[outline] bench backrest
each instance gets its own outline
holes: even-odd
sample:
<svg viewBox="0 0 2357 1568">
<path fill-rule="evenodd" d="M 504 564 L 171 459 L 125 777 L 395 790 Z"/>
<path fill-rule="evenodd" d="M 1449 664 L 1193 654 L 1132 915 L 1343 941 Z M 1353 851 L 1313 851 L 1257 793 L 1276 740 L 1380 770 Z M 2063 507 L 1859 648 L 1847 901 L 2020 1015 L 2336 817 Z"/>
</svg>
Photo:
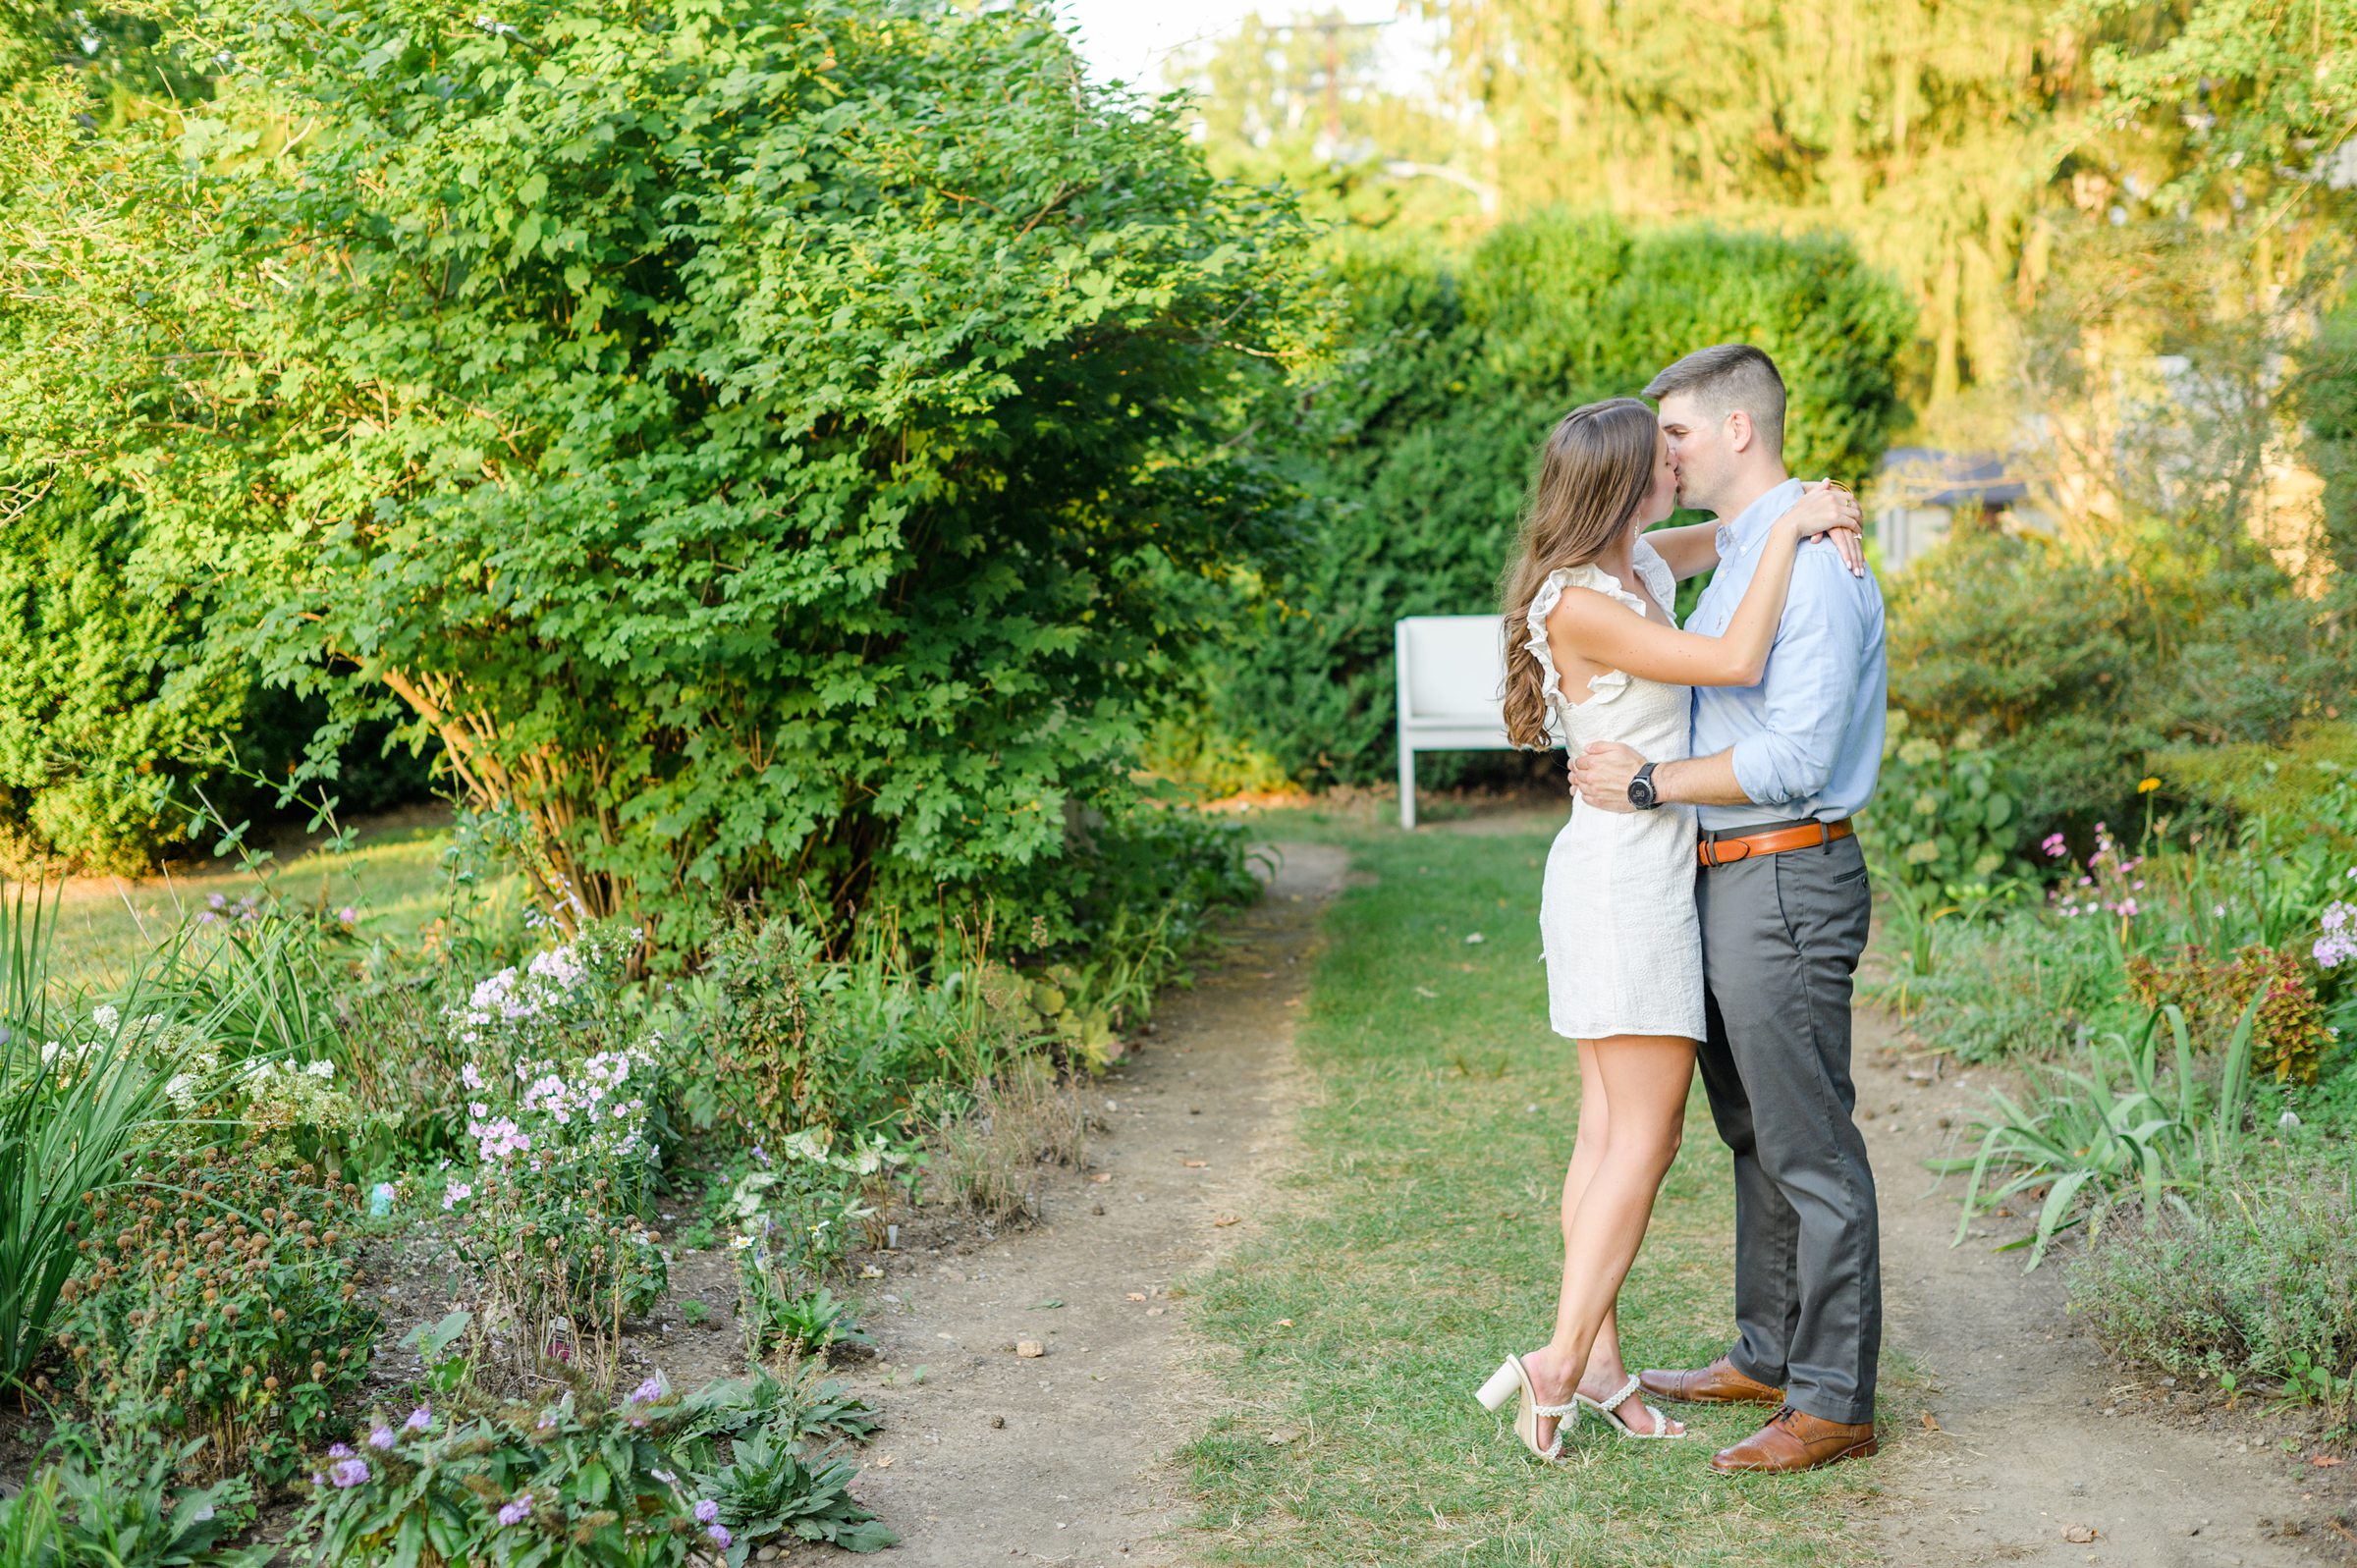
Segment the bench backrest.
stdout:
<svg viewBox="0 0 2357 1568">
<path fill-rule="evenodd" d="M 1495 729 L 1499 746 L 1507 745 L 1502 715 L 1505 652 L 1499 616 L 1419 616 L 1398 621 L 1397 634 L 1400 724 L 1412 727 L 1436 726 L 1456 730 L 1478 727 Z"/>
</svg>

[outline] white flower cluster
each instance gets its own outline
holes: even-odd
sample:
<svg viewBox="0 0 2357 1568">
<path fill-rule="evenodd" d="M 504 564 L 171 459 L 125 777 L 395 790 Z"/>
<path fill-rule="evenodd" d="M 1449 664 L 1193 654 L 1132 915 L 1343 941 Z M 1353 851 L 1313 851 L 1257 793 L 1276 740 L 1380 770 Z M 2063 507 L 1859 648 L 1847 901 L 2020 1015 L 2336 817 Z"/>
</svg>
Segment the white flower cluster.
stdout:
<svg viewBox="0 0 2357 1568">
<path fill-rule="evenodd" d="M 509 966 L 477 983 L 466 1005 L 446 1011 L 456 1040 L 470 1047 L 482 1047 L 503 1039 L 528 1041 L 561 1026 L 607 956 L 589 940 L 541 951 L 521 967 Z"/>
<path fill-rule="evenodd" d="M 335 1088 L 336 1067 L 332 1061 L 320 1060 L 295 1065 L 259 1057 L 243 1064 L 235 1079 L 236 1086 L 247 1098 L 246 1121 L 259 1132 L 289 1129 L 301 1125 L 319 1128 L 354 1126 L 356 1112 L 350 1097 Z"/>
</svg>

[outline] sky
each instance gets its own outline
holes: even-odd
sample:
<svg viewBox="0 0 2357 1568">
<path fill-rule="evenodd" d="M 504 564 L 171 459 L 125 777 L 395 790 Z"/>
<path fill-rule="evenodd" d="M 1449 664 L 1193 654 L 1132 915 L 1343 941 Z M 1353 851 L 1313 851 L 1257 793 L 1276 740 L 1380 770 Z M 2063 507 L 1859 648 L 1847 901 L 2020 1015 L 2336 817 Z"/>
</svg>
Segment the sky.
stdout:
<svg viewBox="0 0 2357 1568">
<path fill-rule="evenodd" d="M 1079 26 L 1081 50 L 1095 76 L 1103 80 L 1120 79 L 1154 90 L 1168 85 L 1162 69 L 1173 52 L 1226 34 L 1255 11 L 1271 22 L 1328 9 L 1335 1 L 1257 0 L 1058 0 L 1057 10 L 1067 23 Z M 1383 23 L 1383 81 L 1395 91 L 1411 91 L 1430 73 L 1436 30 L 1396 0 L 1343 0 L 1340 10 L 1352 22 Z"/>
</svg>

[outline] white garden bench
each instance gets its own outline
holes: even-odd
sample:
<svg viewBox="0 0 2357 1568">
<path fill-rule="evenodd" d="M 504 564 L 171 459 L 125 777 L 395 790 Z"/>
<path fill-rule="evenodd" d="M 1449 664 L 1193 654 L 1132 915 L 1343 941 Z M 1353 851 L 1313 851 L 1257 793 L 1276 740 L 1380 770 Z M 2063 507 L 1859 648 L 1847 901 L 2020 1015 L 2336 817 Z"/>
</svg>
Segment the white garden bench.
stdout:
<svg viewBox="0 0 2357 1568">
<path fill-rule="evenodd" d="M 1403 830 L 1415 828 L 1415 755 L 1420 751 L 1515 749 L 1505 733 L 1502 703 L 1506 666 L 1502 620 L 1496 615 L 1411 617 L 1396 622 L 1396 658 L 1400 821 Z"/>
</svg>

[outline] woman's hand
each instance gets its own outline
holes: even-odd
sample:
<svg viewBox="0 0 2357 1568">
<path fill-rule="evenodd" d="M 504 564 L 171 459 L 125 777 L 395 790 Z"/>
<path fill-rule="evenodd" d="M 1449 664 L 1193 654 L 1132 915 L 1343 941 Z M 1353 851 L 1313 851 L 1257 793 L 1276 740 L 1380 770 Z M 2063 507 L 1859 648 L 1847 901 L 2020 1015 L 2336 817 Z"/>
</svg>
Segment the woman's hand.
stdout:
<svg viewBox="0 0 2357 1568">
<path fill-rule="evenodd" d="M 1839 555 L 1853 575 L 1864 575 L 1862 545 L 1862 514 L 1853 495 L 1842 485 L 1829 479 L 1805 485 L 1803 498 L 1780 520 L 1792 528 L 1797 539 L 1812 539 L 1831 536 Z"/>
</svg>

